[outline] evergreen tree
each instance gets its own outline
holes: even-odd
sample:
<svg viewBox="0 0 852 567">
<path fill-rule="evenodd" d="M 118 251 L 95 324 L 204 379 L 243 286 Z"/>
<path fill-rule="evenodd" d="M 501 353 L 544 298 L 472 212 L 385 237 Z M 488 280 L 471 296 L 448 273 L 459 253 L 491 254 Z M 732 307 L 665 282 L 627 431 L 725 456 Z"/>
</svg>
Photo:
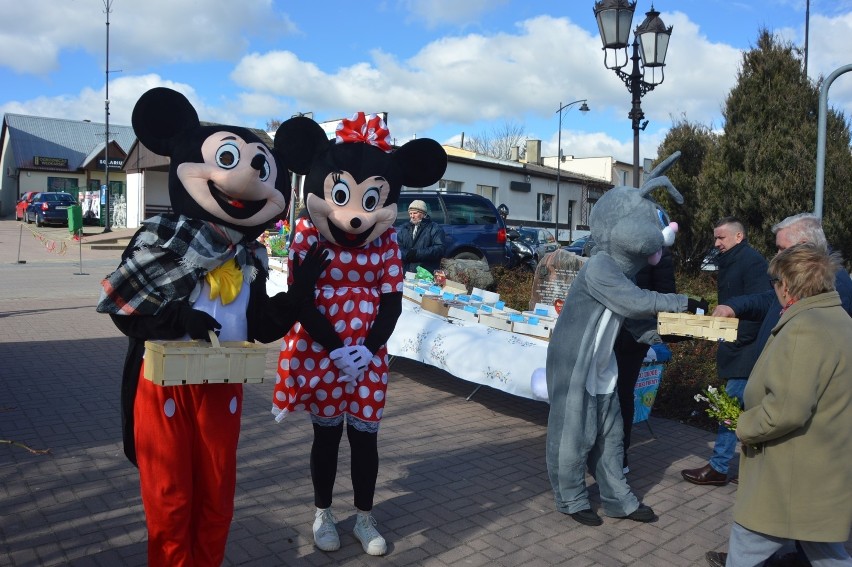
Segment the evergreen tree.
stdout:
<svg viewBox="0 0 852 567">
<path fill-rule="evenodd" d="M 715 217 L 732 215 L 741 219 L 748 228 L 751 243 L 769 257 L 774 254 L 774 237 L 771 232 L 771 226 L 789 215 L 814 210 L 815 166 L 819 89 L 804 75 L 800 51 L 788 42 L 781 42 L 765 29 L 760 32 L 756 48 L 745 53 L 736 85 L 728 96 L 723 114 L 725 121 L 724 134 L 720 140 L 719 162 L 706 170 L 707 183 L 722 196 L 707 203 Z M 832 111 L 828 119 L 830 158 L 832 172 L 849 171 L 852 161 L 849 150 L 849 129 L 843 117 Z M 826 195 L 831 194 L 832 203 L 837 203 L 838 177 L 826 177 Z M 839 218 L 834 210 L 825 223 L 831 234 Z"/>
<path fill-rule="evenodd" d="M 669 174 L 678 189 L 685 193 L 688 223 L 679 234 L 681 255 L 694 258 L 696 242 L 712 243 L 712 227 L 716 219 L 730 215 L 740 218 L 748 228 L 749 242 L 769 258 L 776 252 L 771 226 L 790 215 L 814 210 L 814 201 L 819 90 L 803 73 L 801 54 L 791 43 L 781 41 L 764 29 L 760 31 L 756 47 L 744 53 L 736 84 L 727 97 L 723 111 L 724 131 L 717 139 L 708 128 L 684 122 L 676 124 L 661 146 L 659 155 L 663 158 L 678 148 L 686 154 Z M 842 114 L 832 109 L 828 112 L 824 194 L 824 226 L 830 243 L 848 258 L 852 257 L 852 201 L 845 197 L 845 180 L 852 168 L 849 125 Z M 694 148 L 706 148 L 706 154 Z"/>
<path fill-rule="evenodd" d="M 693 270 L 699 269 L 700 263 L 707 251 L 712 245 L 712 225 L 714 220 L 709 217 L 707 205 L 717 196 L 705 187 L 702 174 L 718 152 L 719 137 L 709 128 L 700 124 L 689 122 L 685 117 L 676 121 L 658 150 L 658 154 L 662 160 L 676 151 L 681 151 L 681 157 L 673 168 L 666 174 L 684 198 L 684 202 L 681 206 L 674 202 L 665 190 L 657 189 L 653 195 L 669 215 L 680 226 L 674 247 L 674 254 L 676 265 Z"/>
</svg>

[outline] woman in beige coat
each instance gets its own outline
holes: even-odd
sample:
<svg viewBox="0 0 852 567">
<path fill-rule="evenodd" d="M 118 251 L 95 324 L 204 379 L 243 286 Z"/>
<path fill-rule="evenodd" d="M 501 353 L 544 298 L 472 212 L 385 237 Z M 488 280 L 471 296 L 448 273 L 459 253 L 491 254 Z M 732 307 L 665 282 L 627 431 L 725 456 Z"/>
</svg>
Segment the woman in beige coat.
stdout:
<svg viewBox="0 0 852 567">
<path fill-rule="evenodd" d="M 740 477 L 726 566 L 731 567 L 758 566 L 791 539 L 799 541 L 813 566 L 852 565 L 852 560 L 844 548 L 852 521 L 852 319 L 842 308 L 834 283 L 840 259 L 811 244 L 800 244 L 782 251 L 770 262 L 769 275 L 784 310 L 750 376 L 744 395 L 746 409 L 740 416 L 735 433 L 743 445 L 740 466 Z"/>
</svg>

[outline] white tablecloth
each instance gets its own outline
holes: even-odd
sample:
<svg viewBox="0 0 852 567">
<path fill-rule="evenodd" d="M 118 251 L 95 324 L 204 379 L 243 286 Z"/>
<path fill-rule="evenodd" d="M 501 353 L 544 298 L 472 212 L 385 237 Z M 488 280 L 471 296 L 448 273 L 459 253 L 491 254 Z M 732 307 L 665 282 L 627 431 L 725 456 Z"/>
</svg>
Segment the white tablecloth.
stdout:
<svg viewBox="0 0 852 567">
<path fill-rule="evenodd" d="M 422 309 L 419 304 L 403 298 L 403 309 L 394 331 L 387 343 L 389 354 L 422 362 L 442 369 L 456 377 L 476 384 L 488 386 L 529 399 L 534 399 L 529 381 L 534 370 L 545 366 L 548 342 L 536 338 L 495 329 L 476 323 L 448 319 Z M 270 296 L 286 290 L 286 268 L 282 269 L 284 262 L 272 259 L 267 289 Z"/>
<path fill-rule="evenodd" d="M 403 311 L 387 344 L 389 354 L 422 362 L 442 369 L 456 377 L 475 384 L 488 386 L 529 399 L 537 399 L 532 394 L 530 380 L 534 370 L 545 367 L 548 342 L 536 338 L 491 328 L 478 323 L 449 319 L 422 309 L 417 303 L 403 298 Z M 636 387 L 635 397 L 636 405 L 635 422 L 646 420 L 650 412 L 663 371 L 663 365 L 655 366 L 645 364 Z M 271 269 L 267 289 L 270 296 L 286 289 L 286 268 L 282 269 L 283 262 L 275 262 L 279 264 Z M 654 359 L 646 358 L 646 363 L 650 363 Z"/>
<path fill-rule="evenodd" d="M 494 329 L 478 323 L 448 319 L 422 309 L 418 304 L 403 298 L 403 312 L 387 344 L 389 354 L 419 361 L 442 369 L 458 378 L 477 384 L 489 386 L 512 394 L 535 400 L 531 390 L 530 381 L 534 369 L 545 367 L 548 342 L 536 338 Z"/>
</svg>

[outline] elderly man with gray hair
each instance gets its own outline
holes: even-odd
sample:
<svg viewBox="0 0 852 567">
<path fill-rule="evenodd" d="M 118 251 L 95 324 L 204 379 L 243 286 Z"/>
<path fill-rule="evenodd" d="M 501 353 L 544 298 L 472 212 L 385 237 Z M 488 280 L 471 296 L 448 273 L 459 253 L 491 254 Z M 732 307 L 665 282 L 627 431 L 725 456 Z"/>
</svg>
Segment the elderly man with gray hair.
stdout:
<svg viewBox="0 0 852 567">
<path fill-rule="evenodd" d="M 417 199 L 411 202 L 408 209 L 410 222 L 400 227 L 397 232 L 397 240 L 405 271 L 414 272 L 420 266 L 432 273 L 440 267 L 440 261 L 445 252 L 445 236 L 442 228 L 430 219 L 428 205 L 422 200 Z"/>
</svg>

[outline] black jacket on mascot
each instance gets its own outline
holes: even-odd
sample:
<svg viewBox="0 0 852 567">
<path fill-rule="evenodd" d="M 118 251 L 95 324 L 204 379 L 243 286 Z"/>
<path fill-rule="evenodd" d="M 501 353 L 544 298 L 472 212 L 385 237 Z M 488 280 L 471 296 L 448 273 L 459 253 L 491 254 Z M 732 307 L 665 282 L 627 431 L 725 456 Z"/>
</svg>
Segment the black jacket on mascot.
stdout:
<svg viewBox="0 0 852 567">
<path fill-rule="evenodd" d="M 397 217 L 397 202 L 402 186 L 423 187 L 439 182 L 447 166 L 446 153 L 439 143 L 427 138 L 415 139 L 393 150 L 387 128 L 379 116 L 360 113 L 340 122 L 331 141 L 318 123 L 304 117 L 293 118 L 280 125 L 274 141 L 291 171 L 304 176 L 305 208 L 294 229 L 290 253 L 291 262 L 297 260 L 318 243 L 329 255 L 330 264 L 319 278 L 313 300 L 303 305 L 298 322 L 284 338 L 273 397 L 273 413 L 279 423 L 294 410 L 310 412 L 315 436 L 311 450 L 311 470 L 317 511 L 313 530 L 316 546 L 325 551 L 338 550 L 340 543 L 330 509 L 340 442 L 345 424 L 351 452 L 351 474 L 357 515 L 354 534 L 369 555 L 383 555 L 387 547 L 370 517 L 378 469 L 377 434 L 384 407 L 388 376 L 387 342 L 402 311 L 403 272 L 394 224 Z"/>
<path fill-rule="evenodd" d="M 209 339 L 208 331 L 216 331 L 222 341 L 273 341 L 281 338 L 294 323 L 299 305 L 311 296 L 316 278 L 325 266 L 325 254 L 310 249 L 303 263 L 293 264 L 294 282 L 287 292 L 267 297 L 268 265 L 266 251 L 256 240 L 266 226 L 286 212 L 290 195 L 289 176 L 279 157 L 250 130 L 234 126 L 202 125 L 194 108 L 182 94 L 166 88 L 155 88 L 142 95 L 134 109 L 131 121 L 139 141 L 154 153 L 170 157 L 168 184 L 172 213 L 146 219 L 123 254 L 119 267 L 103 281 L 103 290 L 97 311 L 110 314 L 117 327 L 130 339 L 122 380 L 122 423 L 126 457 L 139 468 L 142 499 L 148 530 L 148 565 L 221 565 L 232 515 L 236 473 L 236 453 L 242 407 L 242 383 L 211 383 L 161 387 L 142 377 L 145 340 Z"/>
</svg>

